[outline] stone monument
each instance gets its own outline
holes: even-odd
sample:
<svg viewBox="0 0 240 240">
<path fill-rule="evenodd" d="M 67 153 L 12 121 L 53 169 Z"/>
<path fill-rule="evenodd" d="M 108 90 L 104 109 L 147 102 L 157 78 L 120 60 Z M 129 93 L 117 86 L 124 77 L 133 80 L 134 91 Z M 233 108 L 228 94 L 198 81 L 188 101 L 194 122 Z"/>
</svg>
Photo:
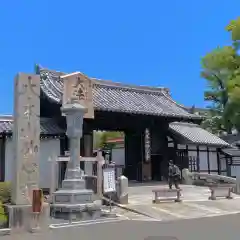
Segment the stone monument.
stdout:
<svg viewBox="0 0 240 240">
<path fill-rule="evenodd" d="M 16 76 L 14 83 L 14 118 L 13 141 L 13 154 L 14 158 L 12 167 L 13 177 L 11 185 L 11 205 L 7 205 L 9 220 L 9 226 L 12 230 L 16 229 L 21 230 L 30 230 L 34 228 L 31 224 L 33 218 L 32 209 L 32 190 L 39 188 L 39 158 L 40 136 L 40 98 L 39 100 L 40 92 L 40 79 L 38 75 L 26 74 L 21 73 Z M 43 213 L 41 216 L 42 224 L 48 225 L 49 211 L 48 204 L 43 204 Z"/>
</svg>

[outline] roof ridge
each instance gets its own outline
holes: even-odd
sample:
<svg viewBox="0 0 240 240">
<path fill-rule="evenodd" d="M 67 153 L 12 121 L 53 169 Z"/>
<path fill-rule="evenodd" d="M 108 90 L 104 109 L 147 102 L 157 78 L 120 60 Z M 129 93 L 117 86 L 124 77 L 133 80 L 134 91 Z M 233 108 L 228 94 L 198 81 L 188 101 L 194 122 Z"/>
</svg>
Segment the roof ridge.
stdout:
<svg viewBox="0 0 240 240">
<path fill-rule="evenodd" d="M 187 122 L 172 122 L 169 124 L 183 125 L 192 126 L 196 126 L 201 128 L 202 127 L 198 124 Z"/>
<path fill-rule="evenodd" d="M 125 83 L 112 81 L 113 80 L 105 80 L 93 77 L 89 77 L 92 81 L 93 79 L 93 84 L 98 85 L 105 87 L 113 87 L 127 89 L 138 90 L 162 93 L 164 92 L 165 93 L 168 95 L 170 91 L 169 88 L 164 87 L 160 87 L 146 86 L 140 85 L 140 86 L 132 84 Z M 56 76 L 68 75 L 70 74 L 69 73 L 62 72 L 54 70 L 50 70 L 45 68 L 41 68 L 40 71 L 48 71 L 49 73 L 56 74 Z M 78 72 L 87 76 L 85 73 L 78 71 L 76 71 Z M 71 74 L 76 73 L 76 72 L 72 72 Z"/>
<path fill-rule="evenodd" d="M 145 86 L 138 86 L 125 84 L 114 82 L 114 84 L 110 84 L 94 83 L 95 87 L 104 88 L 118 89 L 135 92 L 148 93 L 160 94 L 164 94 L 164 89 L 158 89 Z"/>
<path fill-rule="evenodd" d="M 187 109 L 184 105 L 180 104 L 173 100 L 171 96 L 169 95 L 171 94 L 165 94 L 163 91 L 164 96 L 174 103 L 175 104 L 180 107 L 184 110 L 187 111 Z M 192 114 L 195 115 L 197 114 Z"/>
<path fill-rule="evenodd" d="M 127 84 L 94 78 L 90 78 L 93 82 L 93 88 L 94 108 L 95 110 L 119 112 L 126 112 L 136 114 L 163 116 L 175 117 L 185 119 L 201 119 L 199 116 L 189 113 L 183 106 L 176 103 L 171 97 L 168 88 L 161 87 L 139 86 Z M 62 102 L 63 86 L 63 82 L 60 77 L 63 73 L 42 68 L 38 73 L 42 74 L 40 85 L 43 92 L 49 99 L 59 104 Z M 123 94 L 125 91 L 130 93 L 124 97 Z M 118 102 L 114 102 L 117 98 Z M 126 97 L 130 99 L 124 99 Z M 149 97 L 144 97 L 145 95 Z"/>
<path fill-rule="evenodd" d="M 167 92 L 171 91 L 168 89 L 170 88 L 162 87 L 156 87 L 152 86 L 138 85 L 126 83 L 111 81 L 113 80 L 106 80 L 95 78 L 90 78 L 95 81 L 95 84 L 98 84 L 103 86 L 116 87 L 131 89 L 142 90 L 146 90 L 160 92 L 166 91 Z"/>
<path fill-rule="evenodd" d="M 14 120 L 14 116 L 12 115 L 0 115 L 0 122 L 13 122 Z M 46 117 L 40 117 L 40 121 L 43 122 L 52 121 L 56 120 L 54 118 Z"/>
<path fill-rule="evenodd" d="M 9 121 L 13 121 L 13 115 L 0 115 L 0 122 Z"/>
</svg>

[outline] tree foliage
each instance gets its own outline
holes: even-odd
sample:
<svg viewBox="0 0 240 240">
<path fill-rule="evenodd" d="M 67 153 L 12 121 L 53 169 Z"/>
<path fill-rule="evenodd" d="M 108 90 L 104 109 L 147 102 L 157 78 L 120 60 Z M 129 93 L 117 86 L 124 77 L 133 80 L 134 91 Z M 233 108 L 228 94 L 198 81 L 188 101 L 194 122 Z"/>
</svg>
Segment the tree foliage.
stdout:
<svg viewBox="0 0 240 240">
<path fill-rule="evenodd" d="M 202 69 L 201 76 L 207 80 L 207 88 L 204 94 L 205 100 L 210 101 L 211 103 L 209 113 L 202 125 L 206 128 L 211 128 L 213 132 L 221 133 L 223 131 L 230 133 L 234 129 L 240 130 L 240 57 L 239 53 L 240 43 L 239 45 L 240 37 L 240 17 L 237 20 L 231 21 L 226 30 L 230 32 L 232 37 L 232 45 L 217 48 L 212 51 L 202 58 L 201 65 L 202 63 Z"/>
<path fill-rule="evenodd" d="M 107 132 L 103 131 L 105 132 L 96 131 L 94 134 L 94 149 L 97 149 L 106 147 L 107 141 L 111 139 L 120 138 L 124 137 L 124 133 L 122 132 L 118 132 L 110 131 L 112 132 L 105 131 Z M 111 147 L 113 147 L 112 145 Z"/>
</svg>

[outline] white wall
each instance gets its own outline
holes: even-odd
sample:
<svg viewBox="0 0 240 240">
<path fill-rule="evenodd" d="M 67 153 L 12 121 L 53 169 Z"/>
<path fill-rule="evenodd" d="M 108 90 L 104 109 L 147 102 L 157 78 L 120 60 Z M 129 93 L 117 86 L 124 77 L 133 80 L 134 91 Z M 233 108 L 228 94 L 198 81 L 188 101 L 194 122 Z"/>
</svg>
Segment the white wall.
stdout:
<svg viewBox="0 0 240 240">
<path fill-rule="evenodd" d="M 200 146 L 199 147 L 199 163 L 200 171 L 203 171 L 208 172 L 208 158 L 207 147 L 208 146 L 202 145 Z M 209 147 L 209 155 L 210 171 L 214 171 L 214 172 L 218 170 L 217 154 L 216 149 L 217 148 Z M 195 145 L 190 145 L 192 144 L 188 145 L 188 149 L 191 151 L 188 151 L 188 156 L 191 157 L 197 157 L 197 146 Z M 178 144 L 178 149 L 186 149 L 186 145 L 180 144 Z"/>
<path fill-rule="evenodd" d="M 112 151 L 112 161 L 117 165 L 121 165 L 125 166 L 125 149 L 123 148 L 113 148 Z"/>
<path fill-rule="evenodd" d="M 204 171 L 208 172 L 208 165 L 207 154 L 207 150 L 206 146 L 199 146 L 199 150 L 202 150 L 200 151 L 199 152 L 199 159 L 200 171 Z"/>
<path fill-rule="evenodd" d="M 41 139 L 40 144 L 40 161 L 39 165 L 40 183 L 40 187 L 43 188 L 50 188 L 52 180 L 52 165 L 48 158 L 51 156 L 56 156 L 56 157 L 60 155 L 60 140 L 58 139 Z M 12 170 L 13 158 L 13 144 L 12 139 L 8 139 L 6 140 L 5 159 L 5 181 L 11 181 L 13 172 Z M 57 172 L 56 170 L 56 174 L 57 176 Z"/>
<path fill-rule="evenodd" d="M 12 172 L 13 156 L 13 143 L 12 139 L 8 138 L 7 140 L 6 138 L 5 147 L 5 181 L 11 181 L 12 179 Z"/>
<path fill-rule="evenodd" d="M 52 168 L 53 167 L 51 161 L 49 161 L 49 158 L 52 157 L 56 157 L 60 155 L 60 140 L 58 139 L 44 139 L 40 141 L 40 162 L 39 166 L 40 182 L 40 188 L 50 188 L 51 186 L 52 181 L 54 180 L 52 174 L 53 173 Z M 56 182 L 58 180 L 56 179 L 58 175 L 57 170 L 58 172 L 57 164 L 55 167 L 55 178 Z"/>
<path fill-rule="evenodd" d="M 200 169 L 202 172 L 204 169 L 207 173 L 208 169 L 208 159 L 207 146 L 201 145 L 203 146 L 199 146 L 199 161 Z M 217 155 L 216 148 L 210 147 L 209 147 L 209 165 L 210 171 L 217 171 L 218 169 Z M 197 155 L 197 151 L 188 151 L 188 155 L 194 157 L 198 156 Z M 188 149 L 196 150 L 196 145 L 188 145 Z"/>
<path fill-rule="evenodd" d="M 125 168 L 125 148 L 113 148 L 112 151 L 112 161 L 117 165 L 123 165 Z M 116 171 L 117 171 L 116 174 L 117 177 L 121 176 L 123 172 L 123 168 L 117 168 Z"/>
<path fill-rule="evenodd" d="M 210 167 L 210 171 L 218 171 L 218 160 L 217 155 L 216 148 L 211 148 L 210 146 L 209 151 L 209 157 Z"/>
<path fill-rule="evenodd" d="M 240 176 L 240 166 L 231 166 L 231 177 L 235 177 Z M 240 157 L 233 157 L 233 159 L 231 160 L 235 161 L 239 161 L 240 159 Z"/>
</svg>

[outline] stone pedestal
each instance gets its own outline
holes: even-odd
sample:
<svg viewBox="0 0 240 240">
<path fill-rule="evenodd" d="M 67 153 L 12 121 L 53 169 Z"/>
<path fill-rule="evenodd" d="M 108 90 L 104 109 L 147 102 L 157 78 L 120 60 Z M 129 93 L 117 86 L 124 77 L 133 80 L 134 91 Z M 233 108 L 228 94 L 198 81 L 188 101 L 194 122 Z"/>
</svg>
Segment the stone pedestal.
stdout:
<svg viewBox="0 0 240 240">
<path fill-rule="evenodd" d="M 236 194 L 240 194 L 240 177 L 238 174 L 236 177 L 236 185 L 235 192 Z"/>
<path fill-rule="evenodd" d="M 118 196 L 120 205 L 121 204 L 128 204 L 128 178 L 124 177 L 126 176 L 123 176 L 123 175 L 118 178 L 119 186 L 119 191 Z"/>
<path fill-rule="evenodd" d="M 86 220 L 99 218 L 101 214 L 101 203 L 94 201 L 94 194 L 92 190 L 85 188 L 85 180 L 81 179 L 67 179 L 63 181 L 62 188 L 53 194 L 53 205 L 55 217 L 73 220 Z"/>
<path fill-rule="evenodd" d="M 39 216 L 35 215 L 32 212 L 32 205 L 5 205 L 5 207 L 9 217 L 8 219 L 9 225 L 10 230 L 11 228 L 11 233 L 29 232 L 35 232 L 40 230 L 43 231 L 48 229 L 50 224 L 49 220 L 50 210 L 49 204 L 45 203 L 43 205 L 43 209 Z"/>
<path fill-rule="evenodd" d="M 182 170 L 182 176 L 183 180 L 182 183 L 188 185 L 193 185 L 193 179 L 188 169 L 187 170 L 186 168 Z"/>
</svg>

